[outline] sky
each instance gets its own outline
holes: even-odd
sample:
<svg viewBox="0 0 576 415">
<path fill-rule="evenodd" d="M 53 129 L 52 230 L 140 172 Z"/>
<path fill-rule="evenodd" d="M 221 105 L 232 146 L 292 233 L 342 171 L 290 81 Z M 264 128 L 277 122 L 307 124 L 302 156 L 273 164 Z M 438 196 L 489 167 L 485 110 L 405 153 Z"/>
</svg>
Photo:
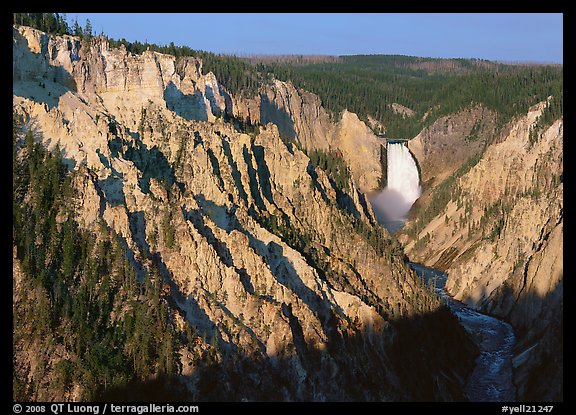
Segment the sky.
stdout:
<svg viewBox="0 0 576 415">
<path fill-rule="evenodd" d="M 426 57 L 459 58 L 474 58 L 513 62 L 563 63 L 563 13 L 197 13 L 65 13 L 70 26 L 77 19 L 82 28 L 89 18 L 95 34 L 103 32 L 112 38 L 153 43 L 164 45 L 173 42 L 177 46 L 188 46 L 194 49 L 226 54 L 247 55 L 299 54 L 311 55 L 395 54 Z"/>
</svg>

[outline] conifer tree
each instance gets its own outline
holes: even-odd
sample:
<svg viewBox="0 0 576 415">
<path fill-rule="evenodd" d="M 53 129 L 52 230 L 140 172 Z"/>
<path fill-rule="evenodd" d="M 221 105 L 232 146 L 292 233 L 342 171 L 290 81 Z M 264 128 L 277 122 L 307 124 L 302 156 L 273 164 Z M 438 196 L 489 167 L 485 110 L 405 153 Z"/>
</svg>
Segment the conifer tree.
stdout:
<svg viewBox="0 0 576 415">
<path fill-rule="evenodd" d="M 84 31 L 84 35 L 89 41 L 92 37 L 92 27 L 91 23 L 89 19 L 86 19 L 86 22 Z"/>
</svg>

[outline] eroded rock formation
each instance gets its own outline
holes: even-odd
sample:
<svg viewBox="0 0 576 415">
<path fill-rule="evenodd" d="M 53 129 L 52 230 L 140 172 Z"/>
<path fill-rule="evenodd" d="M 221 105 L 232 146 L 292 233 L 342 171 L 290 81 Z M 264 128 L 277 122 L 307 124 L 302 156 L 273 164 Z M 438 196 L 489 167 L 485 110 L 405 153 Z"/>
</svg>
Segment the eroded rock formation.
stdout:
<svg viewBox="0 0 576 415">
<path fill-rule="evenodd" d="M 416 238 L 407 240 L 407 253 L 412 259 L 447 270 L 449 276 L 446 288 L 450 294 L 472 306 L 510 321 L 518 332 L 515 350 L 515 378 L 519 399 L 553 400 L 562 399 L 563 251 L 563 125 L 562 118 L 540 131 L 537 127 L 537 121 L 548 102 L 542 102 L 508 127 L 504 136 L 489 145 L 478 162 L 466 173 L 457 179 L 451 199 L 443 210 L 424 227 Z M 423 155 L 419 150 L 420 141 L 415 143 L 415 153 Z M 421 239 L 426 239 L 426 244 L 416 244 Z"/>
<path fill-rule="evenodd" d="M 45 147 L 52 151 L 60 150 L 72 176 L 73 198 L 68 206 L 78 227 L 104 240 L 114 234 L 128 262 L 141 282 L 153 276 L 164 282 L 161 300 L 169 309 L 168 319 L 180 339 L 175 372 L 192 400 L 365 400 L 462 399 L 462 381 L 471 364 L 474 350 L 457 324 L 404 261 L 402 249 L 376 223 L 368 201 L 360 189 L 372 189 L 379 178 L 379 145 L 372 133 L 354 114 L 345 113 L 337 124 L 329 120 L 317 97 L 276 81 L 257 103 L 230 96 L 211 73 L 203 74 L 201 62 L 193 58 L 180 59 L 148 51 L 137 57 L 121 49 L 110 49 L 104 40 L 96 37 L 88 44 L 70 36 L 54 37 L 24 26 L 13 28 L 14 113 Z M 77 350 L 56 332 L 45 339 L 24 335 L 26 322 L 14 321 L 22 329 L 15 338 L 15 375 L 26 398 L 45 400 L 86 400 L 86 378 L 64 378 L 71 386 L 51 388 L 62 358 L 79 366 Z M 340 149 L 354 176 L 345 190 L 336 187 L 323 170 L 314 167 L 303 151 L 283 140 L 292 127 L 295 139 L 304 147 Z M 15 254 L 13 303 L 18 317 L 31 307 L 20 283 L 23 277 Z M 257 132 L 248 134 L 238 131 L 224 114 L 262 122 Z M 110 311 L 111 324 L 122 320 L 131 306 L 115 300 Z M 427 344 L 442 344 L 442 354 L 422 346 Z M 409 341 L 418 332 L 419 343 Z M 126 299 L 136 305 L 140 297 Z M 156 367 L 151 376 L 162 372 Z"/>
</svg>

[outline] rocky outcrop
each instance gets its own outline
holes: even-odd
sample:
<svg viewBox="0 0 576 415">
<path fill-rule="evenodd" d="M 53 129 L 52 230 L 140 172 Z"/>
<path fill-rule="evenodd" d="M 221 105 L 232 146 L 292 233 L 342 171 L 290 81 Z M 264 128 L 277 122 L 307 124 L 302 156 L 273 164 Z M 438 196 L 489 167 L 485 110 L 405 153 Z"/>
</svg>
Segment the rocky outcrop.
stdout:
<svg viewBox="0 0 576 415">
<path fill-rule="evenodd" d="M 113 49 L 103 37 L 93 37 L 89 44 L 71 36 L 55 37 L 27 27 L 14 28 L 14 52 L 13 69 L 16 95 L 44 102 L 51 108 L 57 106 L 59 97 L 66 94 L 66 87 L 77 93 L 78 98 L 91 103 L 93 109 L 106 112 L 133 131 L 138 131 L 144 108 L 152 104 L 165 107 L 184 119 L 211 122 L 225 115 L 255 124 L 265 125 L 270 122 L 277 125 L 284 139 L 294 140 L 305 149 L 340 150 L 349 166 L 354 180 L 362 191 L 376 190 L 382 172 L 379 163 L 380 146 L 377 138 L 358 118 L 345 111 L 339 123 L 333 121 L 323 107 L 319 97 L 303 90 L 297 91 L 290 83 L 275 80 L 255 98 L 250 99 L 230 96 L 211 72 L 202 74 L 202 61 L 192 57 L 179 58 L 150 51 L 137 56 L 127 52 L 125 48 Z"/>
<path fill-rule="evenodd" d="M 411 117 L 415 115 L 415 111 L 398 103 L 395 102 L 391 104 L 391 108 L 394 113 L 399 114 L 400 114 L 407 117 Z"/>
<path fill-rule="evenodd" d="M 439 118 L 430 126 L 424 129 L 415 137 L 408 141 L 408 146 L 420 165 L 421 175 L 421 181 L 430 187 L 438 184 L 455 171 L 470 158 L 475 156 L 482 151 L 486 143 L 490 141 L 495 132 L 495 114 L 482 106 L 477 106 L 452 115 Z"/>
<path fill-rule="evenodd" d="M 335 122 L 323 108 L 319 97 L 303 90 L 296 90 L 291 84 L 276 80 L 260 95 L 260 123 L 266 123 L 271 122 L 277 125 L 282 136 L 287 139 L 296 141 L 302 148 L 309 150 L 318 149 L 339 151 L 349 167 L 351 174 L 360 189 L 364 192 L 374 191 L 380 187 L 380 180 L 383 174 L 380 162 L 380 147 L 382 142 L 355 114 L 345 110 L 340 116 L 340 120 Z"/>
<path fill-rule="evenodd" d="M 122 49 L 110 49 L 105 41 L 95 37 L 90 45 L 72 37 L 52 37 L 27 27 L 14 28 L 14 111 L 49 150 L 60 149 L 71 173 L 74 196 L 69 208 L 78 227 L 99 237 L 116 234 L 126 259 L 142 283 L 152 272 L 161 274 L 170 314 L 167 318 L 179 328 L 180 348 L 177 352 L 178 378 L 192 399 L 271 400 L 362 400 L 461 399 L 461 384 L 474 352 L 457 324 L 404 261 L 402 249 L 379 226 L 359 185 L 369 188 L 378 176 L 376 139 L 354 114 L 344 113 L 339 123 L 330 123 L 314 95 L 298 92 L 285 83 L 275 83 L 276 95 L 269 97 L 270 105 L 278 105 L 277 120 L 264 110 L 266 124 L 250 134 L 241 132 L 224 117 L 238 101 L 223 90 L 212 74 L 201 75 L 201 62 L 191 58 L 183 60 L 149 51 L 135 57 Z M 304 152 L 286 143 L 283 136 L 291 122 L 297 139 L 316 147 L 340 148 L 356 178 L 344 189 L 336 188 L 323 170 L 314 167 Z M 424 315 L 436 329 L 421 337 L 424 344 L 434 345 L 447 331 L 459 341 L 446 346 L 440 359 L 432 349 L 416 352 L 423 344 L 398 348 L 398 341 L 421 331 Z M 67 395 L 49 394 L 49 384 L 39 386 L 31 398 L 54 399 L 86 399 L 78 382 Z M 23 374 L 31 361 L 28 351 L 17 357 Z M 127 306 L 119 303 L 113 311 L 115 320 L 122 318 Z M 56 357 L 41 369 L 51 375 L 58 363 Z M 414 352 L 407 371 L 400 362 Z M 63 71 L 64 78 L 50 78 L 51 71 Z M 197 357 L 211 353 L 210 366 Z M 15 264 L 15 280 L 22 280 Z M 433 367 L 422 376 L 419 369 Z M 35 369 L 30 376 L 42 377 Z"/>
</svg>

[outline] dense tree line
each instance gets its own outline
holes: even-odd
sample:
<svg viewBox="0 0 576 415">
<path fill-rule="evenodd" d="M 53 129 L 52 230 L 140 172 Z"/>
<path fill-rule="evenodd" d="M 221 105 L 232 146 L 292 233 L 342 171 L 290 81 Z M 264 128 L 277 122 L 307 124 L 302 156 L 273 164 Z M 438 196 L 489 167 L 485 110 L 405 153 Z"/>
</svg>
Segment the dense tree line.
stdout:
<svg viewBox="0 0 576 415">
<path fill-rule="evenodd" d="M 327 151 L 320 149 L 311 150 L 307 152 L 303 149 L 304 152 L 308 155 L 313 166 L 324 170 L 328 176 L 334 183 L 338 189 L 345 190 L 349 190 L 350 171 L 340 152 L 333 150 Z"/>
<path fill-rule="evenodd" d="M 13 13 L 13 20 L 15 24 L 33 27 L 50 34 L 62 35 L 66 34 L 70 35 L 72 32 L 68 24 L 65 13 L 61 15 L 58 13 Z"/>
<path fill-rule="evenodd" d="M 53 356 L 39 356 L 42 363 L 31 375 L 32 383 L 14 370 L 14 400 L 34 399 L 39 384 L 50 379 L 49 384 L 57 387 L 50 393 L 62 397 L 75 384 L 80 384 L 84 394 L 84 399 L 91 400 L 108 388 L 125 386 L 129 381 L 146 379 L 152 375 L 177 373 L 177 345 L 180 340 L 168 317 L 168 309 L 161 290 L 162 278 L 154 266 L 139 279 L 127 255 L 121 237 L 101 223 L 99 232 L 95 233 L 79 228 L 72 211 L 73 195 L 72 174 L 67 171 L 58 148 L 52 153 L 35 141 L 33 133 L 29 130 L 22 141 L 16 125 L 14 129 L 13 178 L 13 243 L 24 276 L 20 290 L 20 300 L 14 303 L 14 344 L 36 343 L 42 345 L 41 353 L 48 353 L 56 347 L 65 352 L 57 358 Z"/>
<path fill-rule="evenodd" d="M 501 126 L 514 117 L 527 111 L 530 106 L 545 99 L 550 95 L 561 97 L 563 89 L 563 70 L 561 66 L 539 65 L 507 65 L 467 59 L 452 60 L 459 69 L 444 69 L 442 63 L 447 60 L 429 59 L 425 62 L 437 65 L 435 70 L 423 70 L 423 58 L 379 55 L 365 56 L 341 56 L 341 61 L 304 64 L 276 63 L 267 66 L 267 71 L 272 72 L 278 79 L 291 81 L 297 87 L 308 90 L 319 95 L 324 106 L 335 115 L 346 109 L 358 114 L 367 123 L 369 115 L 385 126 L 387 136 L 397 138 L 410 138 L 442 116 L 459 111 L 476 103 L 481 103 L 498 113 Z M 415 111 L 415 116 L 410 116 L 394 111 L 392 103 L 398 103 Z"/>
</svg>

